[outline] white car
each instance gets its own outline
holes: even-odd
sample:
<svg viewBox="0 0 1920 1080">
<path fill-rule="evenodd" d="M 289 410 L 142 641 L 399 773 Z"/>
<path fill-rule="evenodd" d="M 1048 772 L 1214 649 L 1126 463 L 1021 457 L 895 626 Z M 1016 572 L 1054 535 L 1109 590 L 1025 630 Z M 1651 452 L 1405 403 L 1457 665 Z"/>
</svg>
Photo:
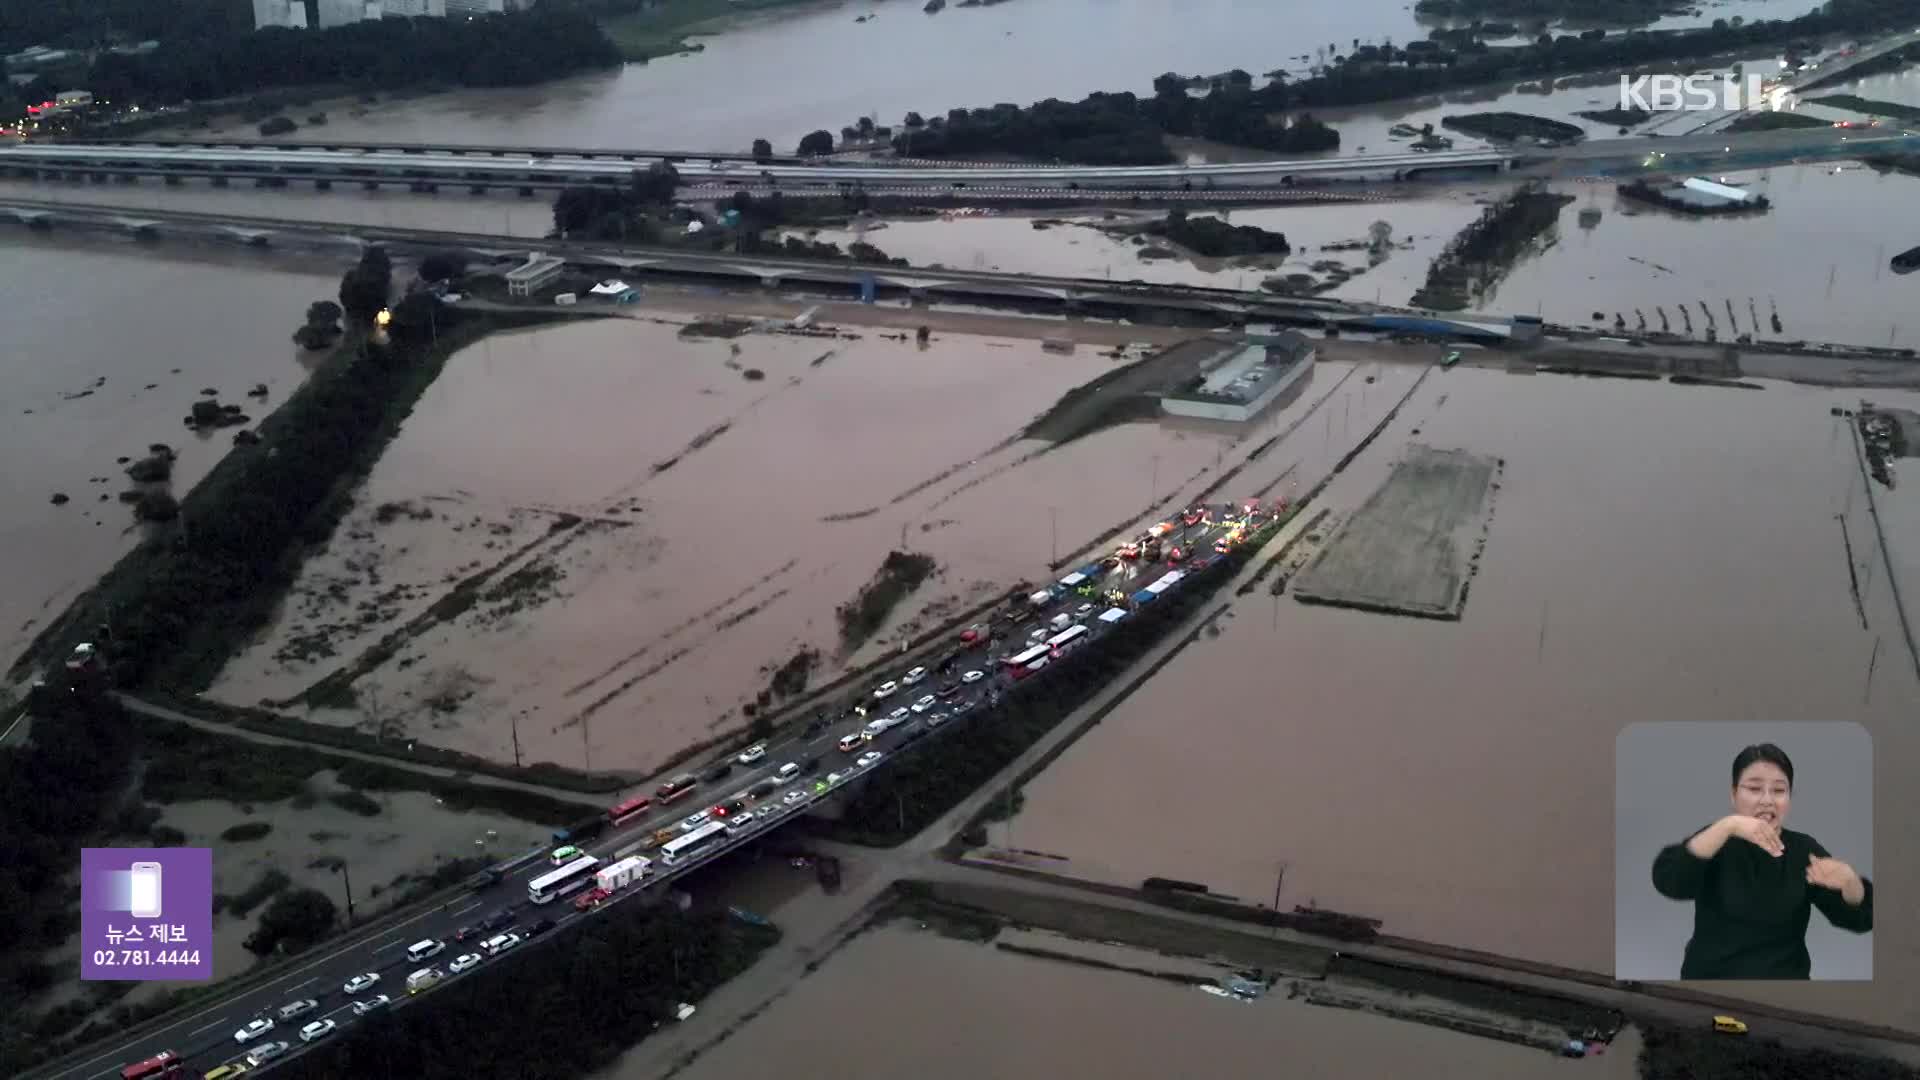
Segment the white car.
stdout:
<svg viewBox="0 0 1920 1080">
<path fill-rule="evenodd" d="M 912 712 L 917 713 L 923 713 L 935 705 L 937 700 L 935 696 L 931 695 L 927 695 L 915 702 L 912 706 Z"/>
<path fill-rule="evenodd" d="M 745 749 L 735 760 L 742 765 L 751 765 L 764 758 L 767 746 L 763 743 L 757 743 Z"/>
<path fill-rule="evenodd" d="M 335 1022 L 329 1019 L 321 1019 L 305 1025 L 298 1034 L 302 1042 L 311 1043 L 332 1033 L 336 1028 Z"/>
<path fill-rule="evenodd" d="M 343 992 L 348 995 L 356 995 L 376 985 L 380 980 L 380 976 L 376 973 L 366 973 L 352 977 L 343 986 Z"/>
<path fill-rule="evenodd" d="M 870 751 L 857 758 L 855 764 L 860 767 L 869 767 L 879 762 L 884 756 L 882 752 L 878 751 Z"/>
<path fill-rule="evenodd" d="M 700 827 L 710 818 L 711 810 L 702 810 L 688 816 L 679 823 L 679 829 L 683 832 L 690 832 Z"/>
<path fill-rule="evenodd" d="M 386 1007 L 392 1003 L 389 996 L 383 994 L 354 1002 L 352 1006 L 353 1011 L 356 1016 L 364 1016 L 376 1010 Z"/>
<path fill-rule="evenodd" d="M 941 710 L 929 714 L 926 719 L 926 723 L 929 728 L 934 728 L 942 725 L 947 722 L 952 718 L 952 714 L 945 710 Z"/>
<path fill-rule="evenodd" d="M 781 784 L 789 783 L 799 778 L 801 774 L 801 767 L 796 763 L 790 762 L 781 766 L 772 777 Z"/>
<path fill-rule="evenodd" d="M 839 785 L 846 779 L 846 774 L 841 772 L 833 772 L 828 774 L 825 782 L 830 789 Z"/>
<path fill-rule="evenodd" d="M 899 688 L 899 684 L 891 680 L 880 685 L 873 693 L 874 699 L 883 699 L 895 693 Z"/>
<path fill-rule="evenodd" d="M 237 1043 L 245 1044 L 271 1031 L 274 1025 L 272 1020 L 264 1017 L 252 1020 L 236 1032 L 235 1037 Z"/>
<path fill-rule="evenodd" d="M 967 684 L 975 683 L 981 680 L 985 677 L 984 672 L 977 670 L 969 670 L 963 674 L 961 681 Z"/>
<path fill-rule="evenodd" d="M 1094 605 L 1090 604 L 1082 604 L 1076 609 L 1075 614 L 1077 619 L 1083 619 L 1092 613 L 1094 609 Z"/>
<path fill-rule="evenodd" d="M 288 1043 L 282 1041 L 263 1044 L 250 1053 L 246 1059 L 250 1066 L 257 1067 L 282 1055 L 290 1048 Z"/>
<path fill-rule="evenodd" d="M 450 973 L 456 975 L 472 969 L 481 963 L 482 957 L 476 953 L 470 953 L 459 956 L 449 966 Z"/>
<path fill-rule="evenodd" d="M 488 955 L 497 955 L 518 944 L 522 940 L 517 934 L 504 934 L 491 938 L 483 944 Z"/>
<path fill-rule="evenodd" d="M 809 797 L 806 791 L 802 790 L 794 790 L 787 793 L 783 798 L 783 803 L 790 806 L 795 805 L 804 801 Z"/>
<path fill-rule="evenodd" d="M 927 670 L 923 667 L 916 667 L 908 672 L 902 679 L 903 684 L 909 686 L 914 685 L 924 680 L 927 676 Z"/>
<path fill-rule="evenodd" d="M 319 1006 L 315 999 L 301 999 L 286 1004 L 280 1007 L 277 1013 L 278 1019 L 286 1021 L 313 1010 Z"/>
<path fill-rule="evenodd" d="M 904 723 L 910 716 L 912 710 L 904 706 L 892 710 L 885 719 L 889 727 Z"/>
</svg>

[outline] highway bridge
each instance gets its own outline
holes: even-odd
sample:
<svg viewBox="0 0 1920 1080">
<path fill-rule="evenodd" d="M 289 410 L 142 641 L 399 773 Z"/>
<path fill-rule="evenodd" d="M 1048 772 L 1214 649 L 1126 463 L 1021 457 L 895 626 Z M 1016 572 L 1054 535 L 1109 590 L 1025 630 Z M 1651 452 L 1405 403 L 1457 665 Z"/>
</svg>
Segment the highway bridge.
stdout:
<svg viewBox="0 0 1920 1080">
<path fill-rule="evenodd" d="M 554 844 L 572 843 L 605 862 L 644 851 L 659 855 L 645 842 L 666 829 L 679 836 L 712 819 L 713 808 L 730 803 L 792 763 L 801 775 L 778 783 L 773 792 L 747 802 L 752 819 L 717 842 L 668 866 L 656 859 L 653 875 L 593 911 L 579 912 L 568 899 L 533 901 L 529 882 L 553 870 L 546 847 L 499 866 L 500 880 L 455 903 L 385 921 L 356 938 L 315 951 L 312 959 L 212 1002 L 30 1074 L 43 1080 L 92 1080 L 117 1075 L 121 1067 L 170 1050 L 202 1072 L 242 1058 L 265 1042 L 287 1042 L 290 1048 L 265 1068 L 281 1064 L 304 1049 L 296 1033 L 303 1024 L 326 1017 L 345 1030 L 360 1020 L 352 1009 L 355 1000 L 386 993 L 398 1008 L 410 1004 L 405 982 L 409 972 L 433 964 L 443 969 L 461 953 L 481 954 L 482 935 L 464 931 L 495 915 L 512 921 L 522 935 L 542 916 L 553 924 L 517 948 L 537 947 L 621 903 L 663 896 L 680 879 L 838 799 L 903 752 L 938 753 L 944 737 L 971 724 L 992 722 L 991 710 L 1016 684 L 1003 659 L 1057 633 L 1050 621 L 1061 614 L 1085 629 L 1069 648 L 1096 648 L 1115 625 L 1093 617 L 1106 606 L 1062 584 L 1044 605 L 1020 608 L 1017 619 L 996 622 L 1008 636 L 990 643 L 984 635 L 956 648 L 950 670 L 938 673 L 934 659 L 898 661 L 899 667 L 862 684 L 806 731 L 765 745 L 764 755 L 747 762 L 724 757 L 689 770 L 700 779 L 689 796 L 651 806 L 589 838 L 556 837 Z M 1215 506 L 1209 521 L 1180 526 L 1166 536 L 1167 544 L 1205 551 L 1248 511 L 1236 506 Z M 1101 587 L 1132 592 L 1159 581 L 1175 568 L 1143 559 L 1097 571 Z M 234 1039 L 238 1028 L 288 1002 L 317 999 L 319 1007 L 243 1045 Z M 446 951 L 426 962 L 408 960 L 408 945 L 425 940 L 444 942 Z M 371 972 L 380 982 L 356 996 L 343 990 L 346 980 Z M 490 958 L 446 980 L 489 976 L 502 960 Z M 1188 562 L 1185 577 L 1162 588 L 1162 595 L 1189 586 L 1201 569 Z M 898 720 L 864 739 L 876 719 L 890 713 Z M 1051 677 L 1042 665 L 1026 685 Z"/>
<path fill-rule="evenodd" d="M 220 239 L 254 246 L 337 247 L 359 248 L 378 242 L 399 254 L 462 251 L 481 261 L 522 260 L 532 251 L 555 255 L 573 264 L 616 272 L 634 281 L 659 280 L 752 287 L 793 288 L 846 297 L 860 296 L 870 287 L 875 295 L 930 301 L 995 304 L 1061 313 L 1171 318 L 1203 325 L 1275 322 L 1314 326 L 1398 309 L 1201 286 L 876 265 L 760 254 L 734 254 L 516 238 L 379 225 L 350 225 L 260 217 L 0 198 L 0 220 L 42 229 L 65 228 L 105 230 L 155 239 L 171 236 Z"/>
<path fill-rule="evenodd" d="M 1822 128 L 1648 139 L 1643 137 L 1594 140 L 1556 148 L 1481 149 L 1193 165 L 1121 166 L 969 164 L 918 165 L 845 164 L 759 164 L 719 158 L 677 160 L 675 166 L 685 183 L 699 187 L 768 186 L 837 190 L 874 185 L 959 190 L 975 187 L 1043 190 L 1264 189 L 1355 181 L 1393 181 L 1479 177 L 1517 169 L 1534 175 L 1606 176 L 1646 169 L 1650 150 L 1657 149 L 1692 168 L 1739 168 L 1915 151 L 1920 135 L 1897 128 L 1846 131 Z M 532 188 L 577 185 L 620 185 L 655 159 L 636 152 L 601 158 L 598 151 L 529 150 L 526 157 L 459 149 L 313 149 L 155 144 L 31 143 L 0 147 L 0 168 L 20 175 L 125 173 L 335 182 L 438 184 Z"/>
</svg>

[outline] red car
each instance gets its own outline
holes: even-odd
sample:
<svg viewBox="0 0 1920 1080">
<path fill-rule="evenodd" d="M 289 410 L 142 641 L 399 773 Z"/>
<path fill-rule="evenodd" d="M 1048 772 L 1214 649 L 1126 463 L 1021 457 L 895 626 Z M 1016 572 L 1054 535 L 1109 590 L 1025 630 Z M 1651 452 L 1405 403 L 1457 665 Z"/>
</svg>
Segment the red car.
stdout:
<svg viewBox="0 0 1920 1080">
<path fill-rule="evenodd" d="M 605 889 L 596 887 L 584 893 L 574 901 L 575 908 L 579 911 L 584 912 L 596 907 L 611 896 L 611 892 Z"/>
</svg>

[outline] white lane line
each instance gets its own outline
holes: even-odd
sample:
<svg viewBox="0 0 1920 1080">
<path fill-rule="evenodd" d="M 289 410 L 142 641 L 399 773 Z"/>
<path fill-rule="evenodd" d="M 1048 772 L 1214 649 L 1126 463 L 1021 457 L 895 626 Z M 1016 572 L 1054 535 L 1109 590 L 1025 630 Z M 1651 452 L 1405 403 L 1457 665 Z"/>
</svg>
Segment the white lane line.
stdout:
<svg viewBox="0 0 1920 1080">
<path fill-rule="evenodd" d="M 464 907 L 454 910 L 450 914 L 457 916 L 483 906 L 483 902 L 479 901 L 476 901 Z"/>
<path fill-rule="evenodd" d="M 227 1022 L 224 1018 L 209 1023 L 190 1032 L 191 1035 L 197 1035 L 214 1028 L 219 1027 Z"/>
<path fill-rule="evenodd" d="M 405 939 L 397 938 L 375 947 L 371 952 L 377 953 L 383 950 L 400 944 Z"/>
<path fill-rule="evenodd" d="M 287 988 L 289 990 L 299 990 L 317 981 L 317 977 L 311 977 L 304 981 Z"/>
</svg>

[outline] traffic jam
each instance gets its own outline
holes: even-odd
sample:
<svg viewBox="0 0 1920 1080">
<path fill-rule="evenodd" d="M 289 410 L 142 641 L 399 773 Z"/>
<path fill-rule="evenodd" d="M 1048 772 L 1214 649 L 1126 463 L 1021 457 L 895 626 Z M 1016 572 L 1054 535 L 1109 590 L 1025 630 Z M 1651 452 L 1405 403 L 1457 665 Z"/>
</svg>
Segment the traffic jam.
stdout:
<svg viewBox="0 0 1920 1080">
<path fill-rule="evenodd" d="M 202 1075 L 205 1080 L 230 1080 L 333 1035 L 354 1020 L 421 994 L 483 966 L 573 917 L 591 915 L 617 899 L 686 873 L 788 820 L 944 725 L 995 704 L 1007 688 L 1044 670 L 1047 664 L 1099 637 L 1288 511 L 1285 499 L 1199 506 L 1160 522 L 1044 589 L 1016 596 L 981 622 L 964 628 L 943 656 L 883 680 L 837 710 L 822 708 L 780 756 L 764 741 L 609 808 L 590 834 L 639 826 L 639 834 L 595 845 L 610 853 L 596 857 L 580 842 L 592 837 L 561 830 L 528 887 L 526 905 L 508 905 L 444 938 L 428 937 L 407 946 L 400 985 L 388 987 L 377 970 L 357 973 L 339 985 L 338 1003 L 323 1012 L 320 997 L 299 998 L 257 1015 L 233 1032 L 223 1063 Z M 121 1080 L 181 1080 L 192 1075 L 180 1053 L 166 1051 L 121 1069 Z M 675 819 L 665 808 L 696 804 L 695 793 L 722 784 L 738 772 L 756 777 L 718 800 Z M 572 907 L 522 924 L 521 916 L 561 900 Z M 471 883 L 478 892 L 499 880 L 498 871 L 486 871 Z"/>
</svg>

